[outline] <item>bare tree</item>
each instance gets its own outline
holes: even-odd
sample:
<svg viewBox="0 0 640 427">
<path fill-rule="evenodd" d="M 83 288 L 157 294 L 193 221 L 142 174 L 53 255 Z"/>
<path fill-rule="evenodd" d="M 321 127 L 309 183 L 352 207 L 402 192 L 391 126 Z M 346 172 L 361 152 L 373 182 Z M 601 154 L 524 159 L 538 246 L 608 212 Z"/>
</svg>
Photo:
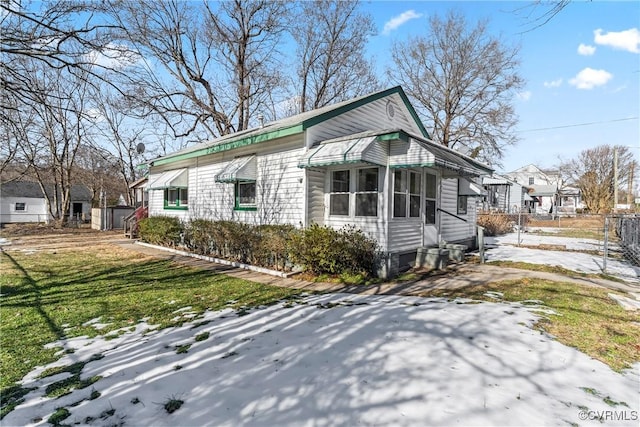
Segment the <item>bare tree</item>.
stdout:
<svg viewBox="0 0 640 427">
<path fill-rule="evenodd" d="M 102 86 L 102 91 L 92 90 L 91 95 L 94 107 L 91 112 L 92 120 L 95 124 L 94 150 L 99 154 L 106 152 L 100 164 L 110 163 L 118 175 L 118 181 L 124 183 L 122 194 L 126 194 L 128 204 L 133 205 L 133 195 L 129 190 L 129 185 L 140 177 L 138 166 L 144 161 L 143 152 L 146 148 L 145 144 L 146 130 L 150 124 L 136 119 L 130 114 L 130 107 L 127 99 L 112 91 L 108 87 Z M 102 146 L 102 150 L 97 149 Z M 137 148 L 141 145 L 141 149 Z"/>
<path fill-rule="evenodd" d="M 196 140 L 218 136 L 246 129 L 254 113 L 262 108 L 271 93 L 280 83 L 276 48 L 284 28 L 287 3 L 264 0 L 246 1 L 237 0 L 217 3 L 205 1 L 200 4 L 175 0 L 160 1 L 146 0 L 135 2 L 113 0 L 108 3 L 109 14 L 126 30 L 119 42 L 129 44 L 131 49 L 144 59 L 135 64 L 135 73 L 130 73 L 129 96 L 137 101 L 141 117 L 156 115 L 164 121 L 176 137 L 191 137 Z"/>
<path fill-rule="evenodd" d="M 87 91 L 90 85 L 88 75 L 69 74 L 65 69 L 51 68 L 40 62 L 28 59 L 34 72 L 25 77 L 33 90 L 34 102 L 28 101 L 20 105 L 19 117 L 12 120 L 14 137 L 18 138 L 18 154 L 27 166 L 31 175 L 38 181 L 55 225 L 60 227 L 65 224 L 70 205 L 71 188 L 74 183 L 72 173 L 78 148 L 89 139 L 90 126 L 85 112 L 89 109 Z"/>
<path fill-rule="evenodd" d="M 593 213 L 601 213 L 610 211 L 613 206 L 613 202 L 615 186 L 618 185 L 618 189 L 624 189 L 629 179 L 633 179 L 633 155 L 627 147 L 602 145 L 591 149 L 583 150 L 577 158 L 563 162 L 559 167 L 564 179 L 569 183 L 574 185 L 580 189 L 582 199 L 587 209 Z M 615 182 L 614 155 L 615 150 L 618 155 L 618 183 Z"/>
<path fill-rule="evenodd" d="M 427 34 L 410 38 L 405 42 L 396 42 L 392 49 L 393 66 L 386 70 L 391 80 L 400 84 L 417 103 L 417 107 L 432 124 L 432 138 L 438 143 L 467 153 L 494 165 L 499 164 L 504 146 L 514 144 L 517 138 L 513 132 L 517 119 L 512 101 L 517 90 L 521 89 L 524 83 L 518 72 L 518 48 L 507 46 L 497 37 L 488 35 L 487 21 L 479 22 L 471 29 L 463 16 L 451 11 L 444 20 L 435 15 L 430 18 Z"/>
<path fill-rule="evenodd" d="M 378 84 L 373 65 L 366 59 L 365 54 L 368 37 L 374 34 L 375 28 L 371 17 L 358 11 L 359 3 L 336 0 L 317 0 L 301 3 L 295 20 L 292 33 L 297 45 L 296 57 L 298 82 L 295 86 L 299 97 L 299 112 L 310 110 L 372 92 L 377 88 Z"/>
<path fill-rule="evenodd" d="M 525 29 L 523 32 L 527 32 L 532 31 L 547 24 L 550 21 L 570 4 L 572 0 L 537 0 L 535 1 L 526 3 L 519 7 L 514 12 L 518 15 L 522 15 L 525 21 L 525 25 L 530 28 Z"/>
<path fill-rule="evenodd" d="M 63 70 L 84 78 L 91 76 L 110 83 L 111 79 L 105 77 L 103 73 L 108 67 L 96 64 L 91 53 L 104 51 L 110 44 L 111 36 L 119 27 L 110 24 L 98 23 L 96 4 L 90 1 L 71 1 L 61 0 L 38 3 L 18 0 L 2 0 L 0 4 L 0 27 L 2 27 L 0 49 L 0 81 L 2 92 L 0 114 L 4 115 L 18 106 L 9 101 L 12 96 L 26 102 L 43 102 L 42 98 L 30 84 L 29 74 L 34 72 L 35 63 L 44 68 Z M 117 49 L 114 45 L 110 50 Z"/>
</svg>

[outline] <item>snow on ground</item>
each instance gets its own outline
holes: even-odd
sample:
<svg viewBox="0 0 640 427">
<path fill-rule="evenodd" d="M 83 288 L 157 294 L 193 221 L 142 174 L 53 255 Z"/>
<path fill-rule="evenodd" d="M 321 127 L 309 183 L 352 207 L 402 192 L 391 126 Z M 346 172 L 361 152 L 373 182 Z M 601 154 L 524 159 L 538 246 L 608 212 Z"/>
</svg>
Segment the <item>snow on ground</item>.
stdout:
<svg viewBox="0 0 640 427">
<path fill-rule="evenodd" d="M 53 365 L 61 365 L 88 360 L 97 353 L 105 357 L 87 363 L 81 377 L 103 376 L 91 386 L 54 400 L 43 396 L 47 385 L 65 376 L 36 379 L 42 369 L 35 370 L 24 379 L 25 387 L 38 386 L 21 404 L 2 421 L 2 425 L 44 425 L 56 408 L 65 407 L 72 414 L 61 423 L 85 425 L 222 426 L 277 426 L 382 425 L 389 426 L 466 425 L 534 426 L 541 425 L 603 425 L 596 418 L 603 415 L 606 425 L 637 425 L 640 364 L 624 374 L 615 373 L 607 366 L 530 328 L 536 317 L 534 308 L 519 304 L 448 302 L 444 299 L 336 294 L 307 297 L 303 304 L 279 304 L 238 316 L 230 310 L 206 313 L 204 319 L 193 320 L 183 326 L 142 334 L 146 326 L 140 322 L 135 330 L 107 342 L 104 338 L 67 340 L 59 346 L 76 349 Z M 183 400 L 184 405 L 170 415 L 163 406 L 171 399 Z M 186 354 L 176 354 L 176 346 L 191 344 Z M 93 390 L 102 394 L 94 400 L 87 400 Z"/>
<path fill-rule="evenodd" d="M 578 272 L 597 274 L 603 272 L 603 256 L 586 253 L 517 247 L 518 239 L 517 233 L 509 233 L 501 236 L 487 237 L 485 241 L 488 245 L 496 245 L 496 247 L 490 247 L 485 251 L 487 261 L 511 261 L 554 266 L 560 266 Z M 597 240 L 554 236 L 544 236 L 526 233 L 520 233 L 520 243 L 525 246 L 556 245 L 565 246 L 567 250 L 580 251 L 595 251 L 602 250 Z M 608 257 L 606 273 L 623 279 L 640 280 L 640 267 L 635 266 L 624 260 L 613 259 Z"/>
<path fill-rule="evenodd" d="M 531 233 L 520 233 L 520 244 L 526 246 L 551 245 L 557 245 L 564 246 L 569 250 L 596 251 L 603 251 L 603 242 L 594 239 L 578 238 L 573 238 L 557 236 L 548 236 Z M 484 241 L 488 244 L 507 245 L 518 245 L 518 232 L 510 233 L 500 236 L 486 237 Z"/>
</svg>

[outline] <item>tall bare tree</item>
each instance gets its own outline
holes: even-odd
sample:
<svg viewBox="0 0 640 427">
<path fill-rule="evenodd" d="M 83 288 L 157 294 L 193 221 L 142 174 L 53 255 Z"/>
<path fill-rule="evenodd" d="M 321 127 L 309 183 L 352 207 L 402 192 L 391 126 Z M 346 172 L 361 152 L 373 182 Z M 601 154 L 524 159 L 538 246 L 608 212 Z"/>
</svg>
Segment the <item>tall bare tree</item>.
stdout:
<svg viewBox="0 0 640 427">
<path fill-rule="evenodd" d="M 0 57 L 0 82 L 3 94 L 0 98 L 0 114 L 5 114 L 17 107 L 9 101 L 11 95 L 25 102 L 43 102 L 42 98 L 30 84 L 28 75 L 33 72 L 34 63 L 49 69 L 62 69 L 81 78 L 96 77 L 110 84 L 111 79 L 105 77 L 103 72 L 109 67 L 102 66 L 94 62 L 91 53 L 104 51 L 110 44 L 112 34 L 120 29 L 116 25 L 106 24 L 98 19 L 99 11 L 94 2 L 58 0 L 42 2 L 32 2 L 20 0 L 2 0 L 0 4 L 0 25 L 1 30 Z M 111 46 L 112 50 L 118 47 Z"/>
<path fill-rule="evenodd" d="M 111 17 L 127 30 L 119 42 L 125 43 L 143 59 L 135 65 L 135 72 L 130 74 L 130 97 L 139 101 L 140 116 L 158 115 L 167 124 L 176 137 L 190 136 L 197 140 L 223 135 L 248 128 L 251 118 L 261 109 L 273 90 L 280 84 L 277 46 L 284 28 L 287 3 L 264 0 L 193 3 L 176 0 L 143 0 L 135 2 L 112 0 L 106 5 Z"/>
<path fill-rule="evenodd" d="M 296 56 L 298 81 L 295 85 L 299 98 L 299 112 L 306 111 L 375 91 L 378 85 L 373 65 L 365 56 L 366 45 L 369 37 L 376 32 L 371 16 L 358 11 L 359 6 L 358 2 L 349 2 L 337 0 L 316 0 L 301 3 L 293 26 L 293 37 L 297 44 Z"/>
<path fill-rule="evenodd" d="M 576 158 L 563 162 L 559 167 L 564 179 L 580 189 L 582 199 L 587 209 L 593 213 L 602 213 L 610 211 L 613 206 L 613 200 L 616 186 L 623 191 L 629 179 L 633 179 L 633 153 L 625 146 L 614 146 L 603 145 L 594 148 L 583 150 Z M 615 182 L 614 156 L 616 151 L 618 156 L 617 166 L 618 170 L 618 183 Z"/>
<path fill-rule="evenodd" d="M 430 19 L 426 34 L 395 43 L 392 49 L 393 66 L 386 70 L 391 80 L 401 85 L 416 102 L 418 108 L 432 125 L 432 138 L 437 142 L 451 148 L 460 150 L 494 165 L 499 163 L 504 147 L 515 142 L 514 126 L 517 120 L 513 104 L 514 95 L 525 84 L 518 72 L 519 63 L 518 48 L 505 45 L 498 37 L 489 34 L 487 21 L 480 21 L 472 29 L 463 16 L 451 11 L 444 19 L 434 14 Z"/>
<path fill-rule="evenodd" d="M 19 118 L 13 118 L 13 132 L 18 141 L 18 150 L 17 155 L 29 169 L 28 173 L 38 181 L 55 225 L 60 227 L 65 224 L 71 201 L 71 188 L 74 183 L 73 173 L 76 156 L 79 147 L 90 140 L 90 126 L 86 113 L 89 109 L 87 92 L 90 85 L 89 76 L 69 73 L 63 68 L 52 68 L 41 62 L 22 58 L 27 62 L 31 62 L 32 73 L 25 77 L 33 90 L 34 102 L 29 101 L 20 105 Z"/>
</svg>

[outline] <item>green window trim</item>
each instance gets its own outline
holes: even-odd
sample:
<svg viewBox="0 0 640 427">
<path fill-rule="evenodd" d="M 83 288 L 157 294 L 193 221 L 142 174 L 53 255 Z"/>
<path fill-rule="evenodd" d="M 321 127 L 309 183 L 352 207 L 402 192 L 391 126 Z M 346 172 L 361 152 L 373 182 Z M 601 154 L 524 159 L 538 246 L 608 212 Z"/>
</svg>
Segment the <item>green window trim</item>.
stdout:
<svg viewBox="0 0 640 427">
<path fill-rule="evenodd" d="M 256 181 L 236 181 L 234 184 L 234 211 L 257 211 L 256 198 L 256 187 L 255 189 Z M 253 203 L 240 203 L 240 185 L 244 184 L 253 184 L 254 187 L 253 192 Z"/>
<path fill-rule="evenodd" d="M 163 192 L 163 210 L 188 210 L 188 188 L 165 188 Z M 169 191 L 177 191 L 176 204 L 169 203 Z M 183 203 L 184 200 L 187 203 Z"/>
</svg>

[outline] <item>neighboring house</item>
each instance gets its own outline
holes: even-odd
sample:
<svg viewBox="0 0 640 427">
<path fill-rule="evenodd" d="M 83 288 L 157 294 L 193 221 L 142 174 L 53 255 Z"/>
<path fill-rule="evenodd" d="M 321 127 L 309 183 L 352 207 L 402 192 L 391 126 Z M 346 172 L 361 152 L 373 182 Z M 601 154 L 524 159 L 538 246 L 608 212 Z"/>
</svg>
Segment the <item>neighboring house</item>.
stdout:
<svg viewBox="0 0 640 427">
<path fill-rule="evenodd" d="M 533 198 L 532 205 L 532 212 L 539 214 L 549 214 L 555 212 L 555 206 L 557 205 L 559 177 L 556 173 L 549 171 L 545 171 L 532 164 L 525 166 L 503 175 L 528 189 L 528 195 Z"/>
<path fill-rule="evenodd" d="M 531 164 L 505 174 L 505 176 L 529 189 L 527 194 L 533 198 L 533 212 L 540 214 L 549 214 L 565 216 L 571 216 L 576 214 L 576 208 L 581 208 L 582 204 L 578 188 L 568 186 L 563 182 L 558 171 L 554 170 L 543 170 L 532 164 Z"/>
<path fill-rule="evenodd" d="M 334 227 L 355 226 L 377 240 L 386 258 L 380 275 L 387 277 L 413 262 L 418 248 L 436 246 L 443 241 L 472 243 L 476 234 L 476 192 L 469 180 L 493 172 L 488 166 L 433 142 L 401 87 L 394 88 L 304 113 L 226 136 L 155 159 L 149 164 L 148 197 L 149 216 L 168 215 L 187 220 L 198 218 L 231 220 L 254 224 L 292 224 L 302 228 L 314 223 Z"/>
<path fill-rule="evenodd" d="M 43 193 L 39 183 L 27 181 L 12 181 L 0 184 L 0 223 L 26 223 L 30 222 L 49 223 L 52 219 Z M 85 221 L 90 214 L 92 196 L 88 188 L 82 185 L 73 185 L 70 192 L 70 216 Z M 53 203 L 54 185 L 44 185 L 48 196 Z"/>
<path fill-rule="evenodd" d="M 485 192 L 485 196 L 483 202 L 483 211 L 494 211 L 508 213 L 515 213 L 522 209 L 530 210 L 533 199 L 527 192 L 527 188 L 516 182 L 511 180 L 506 177 L 495 174 L 490 177 L 483 177 L 482 182 Z"/>
</svg>

